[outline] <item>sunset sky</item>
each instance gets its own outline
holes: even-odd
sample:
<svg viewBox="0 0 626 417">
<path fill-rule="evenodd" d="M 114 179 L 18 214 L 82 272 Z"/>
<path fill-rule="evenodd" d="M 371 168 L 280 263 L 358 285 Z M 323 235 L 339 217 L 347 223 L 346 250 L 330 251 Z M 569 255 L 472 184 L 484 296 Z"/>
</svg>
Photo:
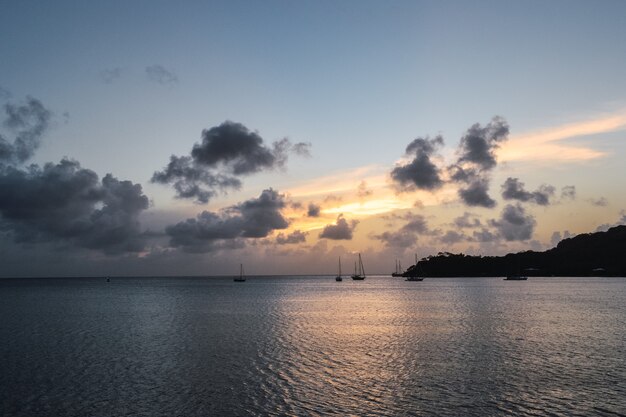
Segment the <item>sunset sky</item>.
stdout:
<svg viewBox="0 0 626 417">
<path fill-rule="evenodd" d="M 186 2 L 146 1 L 68 2 L 0 1 L 0 276 L 211 275 L 236 273 L 242 262 L 250 274 L 333 274 L 340 255 L 348 270 L 360 251 L 368 274 L 392 272 L 396 258 L 408 267 L 415 259 L 442 252 L 495 255 L 524 250 L 547 250 L 566 237 L 603 230 L 626 221 L 626 1 L 513 1 L 445 2 L 413 1 L 232 1 Z"/>
</svg>

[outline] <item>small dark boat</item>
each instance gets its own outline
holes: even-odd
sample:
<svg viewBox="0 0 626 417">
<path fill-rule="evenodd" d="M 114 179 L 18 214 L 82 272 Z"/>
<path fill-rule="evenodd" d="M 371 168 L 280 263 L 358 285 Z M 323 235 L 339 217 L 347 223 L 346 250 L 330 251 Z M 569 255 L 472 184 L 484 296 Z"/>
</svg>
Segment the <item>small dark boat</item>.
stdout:
<svg viewBox="0 0 626 417">
<path fill-rule="evenodd" d="M 519 275 L 510 275 L 503 279 L 506 280 L 517 281 L 526 280 L 528 279 L 527 276 Z"/>
<path fill-rule="evenodd" d="M 338 282 L 342 281 L 341 264 L 341 260 L 339 256 L 338 270 L 338 274 L 335 278 L 336 281 Z"/>
<path fill-rule="evenodd" d="M 400 271 L 402 271 L 401 264 L 399 260 L 396 260 L 396 265 L 395 270 L 396 271 L 391 274 L 392 277 L 399 277 L 403 276 L 403 272 Z"/>
<path fill-rule="evenodd" d="M 241 263 L 240 265 L 240 274 L 239 276 L 235 276 L 233 280 L 235 282 L 245 282 L 246 280 L 245 275 L 244 277 L 243 267 Z"/>
<path fill-rule="evenodd" d="M 354 280 L 363 280 L 366 278 L 364 269 L 360 253 L 358 255 L 358 274 L 357 271 L 357 264 L 355 261 L 355 271 L 353 275 L 350 277 Z"/>
</svg>

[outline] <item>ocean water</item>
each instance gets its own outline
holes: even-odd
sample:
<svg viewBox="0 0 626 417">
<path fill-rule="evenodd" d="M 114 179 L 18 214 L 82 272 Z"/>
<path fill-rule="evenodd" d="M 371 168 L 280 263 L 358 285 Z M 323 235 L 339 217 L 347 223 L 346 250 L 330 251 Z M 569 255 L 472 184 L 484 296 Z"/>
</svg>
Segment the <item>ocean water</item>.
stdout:
<svg viewBox="0 0 626 417">
<path fill-rule="evenodd" d="M 402 278 L 370 277 L 360 283 L 347 279 L 338 284 L 333 277 L 251 277 L 243 284 L 224 278 L 114 278 L 108 283 L 103 279 L 0 279 L 0 416 L 281 416 L 285 415 L 394 416 L 626 416 L 626 278 L 531 278 L 525 282 L 509 282 L 494 278 L 428 279 L 422 282 L 405 282 Z"/>
</svg>

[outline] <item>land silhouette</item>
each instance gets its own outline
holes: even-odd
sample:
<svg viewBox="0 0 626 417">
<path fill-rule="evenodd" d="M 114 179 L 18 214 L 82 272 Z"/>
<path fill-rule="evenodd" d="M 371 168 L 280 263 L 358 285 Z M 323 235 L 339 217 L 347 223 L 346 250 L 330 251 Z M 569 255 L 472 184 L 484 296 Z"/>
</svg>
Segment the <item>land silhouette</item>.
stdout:
<svg viewBox="0 0 626 417">
<path fill-rule="evenodd" d="M 493 277 L 520 274 L 530 276 L 626 276 L 626 225 L 612 227 L 607 231 L 579 235 L 560 241 L 555 248 L 542 252 L 528 251 L 508 254 L 504 256 L 473 256 L 443 252 L 424 258 L 404 272 L 403 276 L 407 277 L 423 275 L 429 277 Z"/>
</svg>

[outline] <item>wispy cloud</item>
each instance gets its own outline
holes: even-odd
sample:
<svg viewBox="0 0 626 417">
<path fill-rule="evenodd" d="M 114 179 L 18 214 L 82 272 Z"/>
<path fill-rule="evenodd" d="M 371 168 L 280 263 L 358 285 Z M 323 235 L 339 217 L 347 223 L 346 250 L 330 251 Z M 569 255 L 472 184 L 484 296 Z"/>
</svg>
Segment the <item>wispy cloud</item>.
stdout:
<svg viewBox="0 0 626 417">
<path fill-rule="evenodd" d="M 584 161 L 604 157 L 606 153 L 590 147 L 566 142 L 569 139 L 603 133 L 626 130 L 626 111 L 608 116 L 604 116 L 589 120 L 561 125 L 511 136 L 509 142 L 503 145 L 498 152 L 500 159 L 504 161 L 539 160 L 561 161 L 566 162 Z"/>
</svg>

